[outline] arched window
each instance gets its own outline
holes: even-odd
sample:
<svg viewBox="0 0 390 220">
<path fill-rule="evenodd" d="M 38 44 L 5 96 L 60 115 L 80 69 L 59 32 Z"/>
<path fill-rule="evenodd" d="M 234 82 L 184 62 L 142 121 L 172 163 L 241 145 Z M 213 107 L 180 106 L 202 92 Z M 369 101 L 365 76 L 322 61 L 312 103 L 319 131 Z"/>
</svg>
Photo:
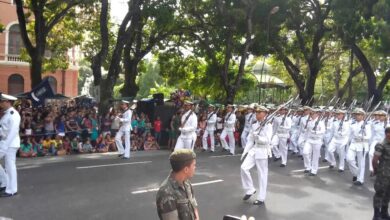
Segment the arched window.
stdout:
<svg viewBox="0 0 390 220">
<path fill-rule="evenodd" d="M 8 81 L 8 94 L 14 95 L 19 94 L 24 92 L 24 79 L 22 75 L 18 74 L 13 74 L 9 76 Z"/>
<path fill-rule="evenodd" d="M 50 85 L 55 95 L 57 92 L 57 81 L 55 77 L 49 76 L 47 77 Z"/>
<path fill-rule="evenodd" d="M 19 24 L 14 24 L 9 28 L 8 47 L 8 54 L 13 55 L 20 55 L 21 49 L 23 46 L 23 44 L 20 32 Z"/>
</svg>

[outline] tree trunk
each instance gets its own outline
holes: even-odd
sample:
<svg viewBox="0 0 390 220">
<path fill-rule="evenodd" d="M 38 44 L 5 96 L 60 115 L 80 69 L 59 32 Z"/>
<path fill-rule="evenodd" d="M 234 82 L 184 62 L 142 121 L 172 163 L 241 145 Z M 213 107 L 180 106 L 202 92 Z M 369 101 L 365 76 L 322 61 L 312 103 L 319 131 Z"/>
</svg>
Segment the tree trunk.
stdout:
<svg viewBox="0 0 390 220">
<path fill-rule="evenodd" d="M 30 74 L 31 80 L 31 89 L 35 88 L 42 80 L 42 65 L 43 61 L 42 56 L 41 56 L 38 54 L 31 56 Z M 55 91 L 54 91 L 55 93 L 57 92 Z M 37 51 L 36 53 L 38 53 Z"/>
<path fill-rule="evenodd" d="M 108 35 L 108 26 L 107 28 L 108 20 L 108 0 L 101 0 L 102 8 L 101 6 L 100 23 L 100 31 L 101 39 L 102 43 L 100 51 L 93 57 L 92 56 L 91 67 L 94 78 L 94 85 L 97 86 L 100 84 L 101 78 L 102 77 L 101 68 L 103 61 L 105 60 L 108 53 L 109 42 Z"/>
<path fill-rule="evenodd" d="M 100 95 L 99 110 L 99 114 L 102 115 L 106 114 L 109 110 L 111 103 L 112 96 L 113 92 L 113 86 L 106 80 L 102 80 L 100 86 Z"/>
<path fill-rule="evenodd" d="M 124 61 L 125 77 L 124 87 L 121 89 L 121 93 L 123 97 L 130 97 L 135 98 L 139 90 L 139 86 L 136 83 L 136 78 L 138 74 L 138 65 L 140 61 L 141 60 L 135 59 L 128 60 L 125 57 Z M 127 54 L 126 51 L 123 53 Z M 124 57 L 128 56 L 124 55 Z"/>
<path fill-rule="evenodd" d="M 236 93 L 236 89 L 231 86 L 227 86 L 229 87 L 225 88 L 226 94 L 225 104 L 233 104 L 234 102 L 235 97 Z"/>
</svg>

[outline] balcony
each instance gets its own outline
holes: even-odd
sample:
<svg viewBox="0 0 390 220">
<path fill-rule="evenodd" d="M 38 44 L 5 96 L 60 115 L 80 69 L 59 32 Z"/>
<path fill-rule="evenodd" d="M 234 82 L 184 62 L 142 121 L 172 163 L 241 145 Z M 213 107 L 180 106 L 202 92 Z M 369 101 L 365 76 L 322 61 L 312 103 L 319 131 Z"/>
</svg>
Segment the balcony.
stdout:
<svg viewBox="0 0 390 220">
<path fill-rule="evenodd" d="M 6 61 L 15 62 L 26 62 L 24 61 L 20 58 L 20 55 L 12 55 L 9 54 L 5 55 L 6 59 L 5 58 Z"/>
</svg>

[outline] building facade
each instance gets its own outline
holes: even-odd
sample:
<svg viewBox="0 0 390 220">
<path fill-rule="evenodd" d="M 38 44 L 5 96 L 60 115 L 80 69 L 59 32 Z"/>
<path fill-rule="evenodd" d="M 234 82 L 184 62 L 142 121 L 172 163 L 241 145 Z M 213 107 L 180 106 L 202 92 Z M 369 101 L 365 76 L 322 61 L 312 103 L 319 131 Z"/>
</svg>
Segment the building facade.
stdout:
<svg viewBox="0 0 390 220">
<path fill-rule="evenodd" d="M 13 0 L 4 0 L 0 2 L 0 23 L 5 26 L 5 30 L 0 35 L 0 92 L 2 92 L 14 95 L 31 91 L 30 67 L 28 62 L 23 62 L 20 58 L 20 52 L 23 46 L 16 10 L 16 6 Z M 71 48 L 68 53 L 68 58 L 70 63 L 69 67 L 66 71 L 62 70 L 58 70 L 54 72 L 43 73 L 42 78 L 48 77 L 54 92 L 70 97 L 74 97 L 78 95 L 78 52 L 76 48 Z"/>
</svg>

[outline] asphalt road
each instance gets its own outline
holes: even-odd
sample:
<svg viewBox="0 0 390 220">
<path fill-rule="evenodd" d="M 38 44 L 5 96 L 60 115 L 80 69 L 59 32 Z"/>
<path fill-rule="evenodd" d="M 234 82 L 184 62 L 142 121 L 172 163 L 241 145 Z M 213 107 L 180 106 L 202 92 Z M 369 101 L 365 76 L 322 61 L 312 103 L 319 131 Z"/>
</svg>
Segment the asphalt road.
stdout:
<svg viewBox="0 0 390 220">
<path fill-rule="evenodd" d="M 51 157 L 28 159 L 18 159 L 19 195 L 9 198 L 0 198 L 0 217 L 20 220 L 29 219 L 49 220 L 76 219 L 112 219 L 151 220 L 158 219 L 155 204 L 156 189 L 169 173 L 168 151 L 133 152 L 130 160 L 121 160 L 114 154 L 97 154 L 77 155 L 62 157 Z M 254 197 L 248 202 L 241 201 L 244 193 L 241 187 L 240 174 L 240 156 L 227 156 L 223 152 L 213 153 L 198 153 L 196 174 L 192 180 L 199 207 L 201 220 L 221 220 L 224 214 L 239 215 L 246 214 L 254 217 L 258 220 L 330 220 L 364 220 L 372 218 L 373 178 L 367 177 L 364 186 L 359 187 L 352 185 L 352 175 L 347 171 L 342 175 L 335 170 L 329 170 L 326 163 L 320 163 L 321 168 L 315 178 L 303 174 L 303 161 L 296 157 L 290 157 L 287 168 L 279 168 L 279 162 L 269 161 L 268 193 L 265 206 L 260 207 L 252 205 Z M 257 180 L 257 172 L 253 169 L 252 174 L 253 180 Z"/>
</svg>

